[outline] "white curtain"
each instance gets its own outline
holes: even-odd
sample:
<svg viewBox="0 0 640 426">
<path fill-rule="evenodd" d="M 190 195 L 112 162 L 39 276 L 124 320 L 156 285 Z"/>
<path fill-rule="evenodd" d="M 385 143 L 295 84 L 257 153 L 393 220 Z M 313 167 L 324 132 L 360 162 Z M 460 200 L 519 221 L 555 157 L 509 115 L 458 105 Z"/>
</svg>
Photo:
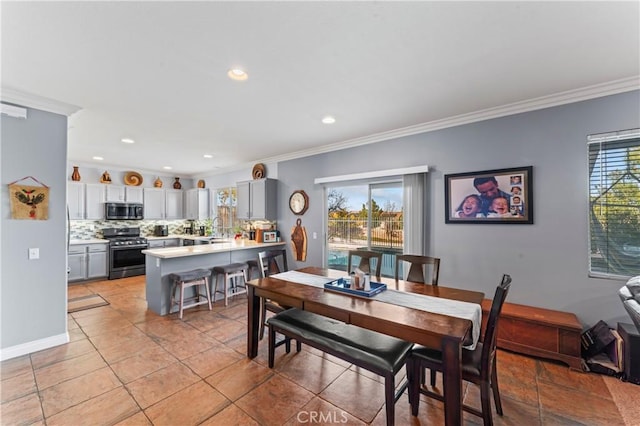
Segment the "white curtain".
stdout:
<svg viewBox="0 0 640 426">
<path fill-rule="evenodd" d="M 425 224 L 426 220 L 426 211 L 425 207 L 426 193 L 426 173 L 418 173 L 403 175 L 403 193 L 404 215 L 404 242 L 403 251 L 405 254 L 426 255 L 426 228 Z"/>
</svg>

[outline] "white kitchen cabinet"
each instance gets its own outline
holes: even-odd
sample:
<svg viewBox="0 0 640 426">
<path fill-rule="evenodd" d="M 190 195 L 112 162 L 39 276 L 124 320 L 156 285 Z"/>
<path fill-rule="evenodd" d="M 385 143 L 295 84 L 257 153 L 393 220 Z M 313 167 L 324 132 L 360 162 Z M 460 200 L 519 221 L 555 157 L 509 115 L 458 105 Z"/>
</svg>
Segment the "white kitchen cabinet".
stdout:
<svg viewBox="0 0 640 426">
<path fill-rule="evenodd" d="M 277 180 L 273 179 L 258 179 L 253 181 L 237 182 L 237 217 L 240 219 L 277 219 Z"/>
<path fill-rule="evenodd" d="M 136 186 L 111 185 L 107 185 L 106 192 L 106 202 L 111 202 L 143 203 L 143 188 Z"/>
<path fill-rule="evenodd" d="M 86 256 L 86 245 L 73 245 L 69 247 L 68 256 L 68 282 L 84 280 L 86 276 L 87 269 Z"/>
<path fill-rule="evenodd" d="M 105 216 L 104 208 L 106 189 L 107 189 L 105 184 L 86 184 L 85 189 L 85 212 L 84 219 L 93 220 L 102 220 Z"/>
<path fill-rule="evenodd" d="M 184 191 L 180 190 L 168 189 L 167 188 L 165 198 L 165 219 L 171 220 L 176 219 L 184 219 Z"/>
<path fill-rule="evenodd" d="M 125 201 L 129 203 L 140 203 L 142 204 L 144 199 L 143 194 L 143 188 L 135 186 L 125 186 Z"/>
<path fill-rule="evenodd" d="M 165 219 L 165 190 L 160 188 L 144 188 L 144 219 Z"/>
<path fill-rule="evenodd" d="M 85 185 L 81 183 L 75 182 L 68 182 L 67 187 L 67 202 L 69 213 L 69 218 L 73 220 L 76 219 L 84 219 L 85 215 Z"/>
<path fill-rule="evenodd" d="M 90 244 L 87 249 L 87 253 L 88 257 L 87 262 L 87 279 L 99 278 L 108 276 L 108 244 Z"/>
<path fill-rule="evenodd" d="M 106 202 L 125 202 L 125 187 L 121 185 L 117 185 L 109 184 L 106 189 Z"/>
<path fill-rule="evenodd" d="M 204 220 L 210 218 L 209 209 L 209 190 L 207 189 L 194 188 L 186 191 L 185 198 L 185 219 L 194 220 Z"/>
<path fill-rule="evenodd" d="M 184 211 L 183 191 L 179 190 L 155 188 L 144 188 L 144 219 L 183 219 Z"/>
<path fill-rule="evenodd" d="M 158 239 L 148 240 L 148 247 L 149 249 L 158 248 L 173 247 L 177 247 L 181 245 L 181 239 L 179 238 L 168 238 L 166 239 Z"/>
<path fill-rule="evenodd" d="M 68 266 L 69 270 L 68 277 L 69 282 L 85 280 L 108 277 L 108 243 L 85 244 L 77 244 L 69 246 L 68 257 Z"/>
</svg>

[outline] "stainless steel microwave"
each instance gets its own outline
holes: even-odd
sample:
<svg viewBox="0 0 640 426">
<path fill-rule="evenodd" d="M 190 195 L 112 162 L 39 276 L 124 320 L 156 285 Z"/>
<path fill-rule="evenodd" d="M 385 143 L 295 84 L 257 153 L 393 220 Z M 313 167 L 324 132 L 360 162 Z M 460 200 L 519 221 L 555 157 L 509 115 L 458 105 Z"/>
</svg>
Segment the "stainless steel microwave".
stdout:
<svg viewBox="0 0 640 426">
<path fill-rule="evenodd" d="M 105 220 L 143 220 L 143 204 L 137 203 L 121 203 L 109 202 L 105 204 Z"/>
</svg>

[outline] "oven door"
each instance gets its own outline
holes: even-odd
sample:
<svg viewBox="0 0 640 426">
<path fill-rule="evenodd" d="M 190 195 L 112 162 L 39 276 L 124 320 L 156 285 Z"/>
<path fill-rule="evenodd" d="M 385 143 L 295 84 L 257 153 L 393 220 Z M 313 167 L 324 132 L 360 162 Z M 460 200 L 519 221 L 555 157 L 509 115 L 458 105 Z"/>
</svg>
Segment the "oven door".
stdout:
<svg viewBox="0 0 640 426">
<path fill-rule="evenodd" d="M 145 275 L 145 261 L 146 255 L 141 252 L 149 247 L 146 245 L 126 246 L 114 246 L 110 247 L 110 258 L 109 279 L 113 279 L 141 275 Z"/>
</svg>

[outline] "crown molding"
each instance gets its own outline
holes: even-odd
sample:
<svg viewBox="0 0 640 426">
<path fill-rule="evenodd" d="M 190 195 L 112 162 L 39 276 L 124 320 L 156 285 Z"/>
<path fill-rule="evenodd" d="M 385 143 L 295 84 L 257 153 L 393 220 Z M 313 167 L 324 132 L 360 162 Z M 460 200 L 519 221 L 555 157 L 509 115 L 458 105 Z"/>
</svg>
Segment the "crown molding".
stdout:
<svg viewBox="0 0 640 426">
<path fill-rule="evenodd" d="M 312 149 L 294 152 L 285 155 L 258 160 L 258 162 L 276 162 L 290 160 L 379 142 L 443 129 L 532 111 L 583 101 L 636 90 L 640 90 L 640 76 L 627 78 L 567 91 L 487 109 L 420 124 L 331 144 Z"/>
<path fill-rule="evenodd" d="M 41 110 L 62 115 L 69 116 L 81 109 L 81 107 L 36 95 L 23 92 L 12 88 L 2 87 L 0 94 L 0 99 L 4 102 L 15 104 L 25 107 Z"/>
</svg>

